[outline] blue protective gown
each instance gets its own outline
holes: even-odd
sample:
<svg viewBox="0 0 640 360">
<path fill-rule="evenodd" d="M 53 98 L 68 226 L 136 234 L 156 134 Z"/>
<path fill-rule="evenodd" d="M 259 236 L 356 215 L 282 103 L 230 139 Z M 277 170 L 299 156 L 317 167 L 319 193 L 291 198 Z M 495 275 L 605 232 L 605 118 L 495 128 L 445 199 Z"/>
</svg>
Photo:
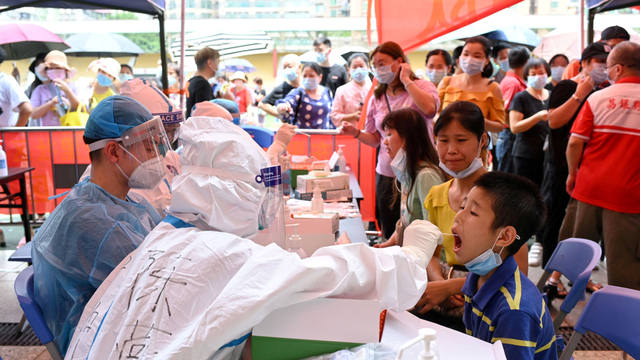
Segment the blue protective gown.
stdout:
<svg viewBox="0 0 640 360">
<path fill-rule="evenodd" d="M 161 221 L 161 217 L 143 197 L 130 193 L 126 202 L 121 200 L 87 179 L 73 187 L 65 198 L 51 214 L 35 236 L 32 251 L 34 270 L 34 291 L 36 300 L 42 309 L 47 324 L 54 336 L 55 342 L 64 355 L 85 305 L 103 281 L 125 256 L 137 248 L 152 229 Z"/>
</svg>

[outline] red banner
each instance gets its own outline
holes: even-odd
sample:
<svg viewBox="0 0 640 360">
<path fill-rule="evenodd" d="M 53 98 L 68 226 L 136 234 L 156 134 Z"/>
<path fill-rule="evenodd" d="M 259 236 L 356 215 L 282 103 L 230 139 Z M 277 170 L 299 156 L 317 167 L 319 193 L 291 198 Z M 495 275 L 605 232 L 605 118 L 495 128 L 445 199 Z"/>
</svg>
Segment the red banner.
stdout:
<svg viewBox="0 0 640 360">
<path fill-rule="evenodd" d="M 407 0 L 403 1 L 391 0 L 375 0 L 376 23 L 379 43 L 390 41 L 396 42 L 403 48 L 405 52 L 409 52 L 430 41 L 488 16 L 498 11 L 518 3 L 523 0 Z M 372 16 L 370 8 L 367 17 L 369 25 Z"/>
</svg>

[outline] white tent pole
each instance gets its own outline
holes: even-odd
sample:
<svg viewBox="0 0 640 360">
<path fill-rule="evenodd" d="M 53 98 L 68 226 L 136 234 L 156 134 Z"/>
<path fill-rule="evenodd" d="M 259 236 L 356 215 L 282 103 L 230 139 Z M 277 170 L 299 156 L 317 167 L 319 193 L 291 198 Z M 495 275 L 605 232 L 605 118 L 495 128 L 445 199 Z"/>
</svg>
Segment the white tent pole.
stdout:
<svg viewBox="0 0 640 360">
<path fill-rule="evenodd" d="M 585 0 L 580 0 L 580 10 L 579 12 L 580 20 L 579 24 L 580 28 L 579 32 L 580 40 L 580 54 L 585 48 L 584 24 L 585 12 Z"/>
<path fill-rule="evenodd" d="M 185 111 L 185 100 L 186 96 L 184 92 L 185 83 L 186 79 L 185 72 L 185 0 L 181 0 L 181 32 L 180 55 L 180 99 L 181 109 Z"/>
</svg>

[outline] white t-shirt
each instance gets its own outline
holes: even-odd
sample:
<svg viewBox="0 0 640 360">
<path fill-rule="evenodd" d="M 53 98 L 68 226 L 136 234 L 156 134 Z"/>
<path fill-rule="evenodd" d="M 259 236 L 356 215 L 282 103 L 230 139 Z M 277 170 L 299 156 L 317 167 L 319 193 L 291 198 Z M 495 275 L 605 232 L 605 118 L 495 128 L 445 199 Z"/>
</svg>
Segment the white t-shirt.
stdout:
<svg viewBox="0 0 640 360">
<path fill-rule="evenodd" d="M 31 102 L 14 78 L 3 73 L 0 73 L 0 107 L 2 111 L 0 115 L 0 127 L 12 127 L 17 123 L 19 116 L 18 107 L 22 102 Z"/>
</svg>

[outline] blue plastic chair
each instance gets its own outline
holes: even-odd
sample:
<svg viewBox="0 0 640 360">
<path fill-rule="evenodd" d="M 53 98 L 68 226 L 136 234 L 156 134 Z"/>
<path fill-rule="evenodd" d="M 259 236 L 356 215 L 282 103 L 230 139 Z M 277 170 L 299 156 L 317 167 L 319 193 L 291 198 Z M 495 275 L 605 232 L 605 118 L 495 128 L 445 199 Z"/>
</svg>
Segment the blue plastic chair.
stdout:
<svg viewBox="0 0 640 360">
<path fill-rule="evenodd" d="M 34 291 L 34 274 L 33 266 L 29 266 L 21 272 L 15 280 L 14 287 L 17 297 L 26 317 L 38 338 L 45 346 L 49 352 L 53 360 L 64 360 L 54 341 L 54 337 L 47 325 L 44 319 L 42 311 L 40 307 L 35 300 Z"/>
<path fill-rule="evenodd" d="M 32 262 L 31 253 L 32 245 L 32 241 L 31 241 L 29 242 L 28 242 L 20 248 L 15 251 L 9 258 L 8 261 L 21 262 L 26 262 L 30 263 Z"/>
<path fill-rule="evenodd" d="M 575 326 L 575 330 L 559 360 L 568 360 L 582 337 L 587 331 L 591 331 L 611 341 L 635 359 L 640 359 L 640 310 L 640 291 L 613 286 L 605 286 L 604 288 L 593 293 Z"/>
<path fill-rule="evenodd" d="M 259 126 L 243 125 L 242 127 L 256 142 L 261 148 L 266 149 L 270 147 L 274 140 L 274 132 Z"/>
<path fill-rule="evenodd" d="M 544 269 L 545 271 L 538 282 L 537 286 L 541 292 L 545 283 L 553 271 L 557 271 L 561 273 L 574 284 L 560 307 L 560 312 L 554 320 L 554 328 L 556 333 L 568 313 L 569 314 L 579 301 L 585 300 L 585 292 L 594 267 L 598 263 L 602 251 L 599 245 L 595 242 L 590 240 L 573 238 L 561 241 L 558 245 Z"/>
</svg>

